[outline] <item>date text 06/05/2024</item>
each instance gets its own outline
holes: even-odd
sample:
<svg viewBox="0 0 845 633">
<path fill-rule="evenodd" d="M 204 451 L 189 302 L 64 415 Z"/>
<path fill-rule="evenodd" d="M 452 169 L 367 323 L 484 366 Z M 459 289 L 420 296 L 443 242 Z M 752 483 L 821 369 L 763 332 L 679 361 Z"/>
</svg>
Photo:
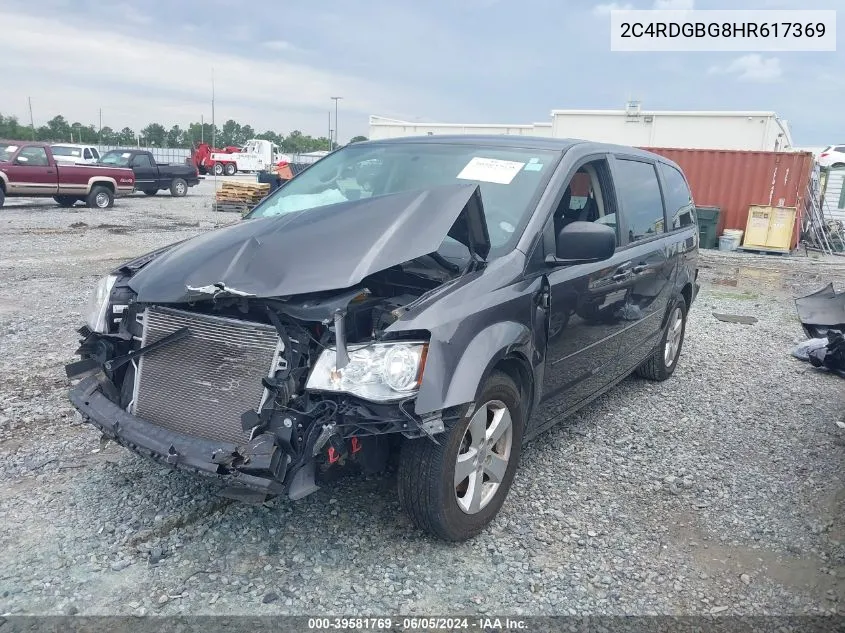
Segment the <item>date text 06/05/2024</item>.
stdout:
<svg viewBox="0 0 845 633">
<path fill-rule="evenodd" d="M 412 631 L 416 630 L 427 631 L 435 630 L 446 631 L 472 630 L 477 631 L 499 631 L 506 630 L 527 631 L 527 624 L 525 620 L 508 617 L 406 617 L 399 618 L 383 617 L 359 618 L 353 617 L 308 618 L 308 629 L 312 631 L 356 630 L 395 630 L 400 627 L 405 631 Z"/>
</svg>

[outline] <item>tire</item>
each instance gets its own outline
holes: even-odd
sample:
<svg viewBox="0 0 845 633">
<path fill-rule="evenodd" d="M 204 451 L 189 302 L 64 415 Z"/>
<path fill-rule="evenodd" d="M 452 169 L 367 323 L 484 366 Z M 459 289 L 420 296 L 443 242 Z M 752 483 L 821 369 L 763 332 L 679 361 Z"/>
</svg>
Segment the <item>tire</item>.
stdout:
<svg viewBox="0 0 845 633">
<path fill-rule="evenodd" d="M 224 166 L 220 163 L 214 163 L 213 168 L 213 173 L 218 176 L 219 176 L 223 175 L 224 171 Z"/>
<path fill-rule="evenodd" d="M 173 197 L 183 197 L 187 194 L 188 188 L 187 182 L 181 178 L 174 178 L 171 183 L 170 192 Z"/>
<path fill-rule="evenodd" d="M 89 208 L 93 208 L 104 209 L 113 207 L 114 201 L 114 195 L 110 188 L 100 185 L 96 185 L 91 190 L 86 199 L 86 203 Z"/>
<path fill-rule="evenodd" d="M 831 166 L 832 169 L 837 169 L 845 167 L 845 163 L 836 163 Z"/>
<path fill-rule="evenodd" d="M 3 207 L 5 200 L 5 192 L 1 187 L 0 189 L 0 207 Z"/>
<path fill-rule="evenodd" d="M 158 191 L 157 189 L 146 189 L 148 190 L 143 190 L 143 193 L 148 196 L 153 196 L 157 195 Z"/>
<path fill-rule="evenodd" d="M 237 171 L 237 166 L 233 163 L 227 163 L 225 166 L 225 175 L 230 176 L 234 175 Z"/>
<path fill-rule="evenodd" d="M 439 538 L 449 541 L 464 541 L 482 532 L 500 511 L 512 483 L 519 461 L 525 423 L 519 388 L 509 376 L 495 372 L 486 382 L 476 406 L 471 408 L 472 413 L 447 426 L 446 432 L 435 436 L 439 445 L 426 438 L 404 440 L 401 450 L 398 477 L 398 493 L 400 504 L 417 527 Z M 491 415 L 494 423 L 507 420 L 501 413 L 508 413 L 511 423 L 493 446 L 473 439 L 471 429 L 473 424 L 481 423 L 479 437 L 487 437 Z M 488 490 L 483 487 L 495 482 L 487 480 L 492 473 L 476 461 L 470 461 L 469 455 L 478 454 L 479 449 L 491 459 L 491 454 L 507 455 L 507 459 L 497 459 L 498 486 Z M 460 462 L 466 465 L 468 476 L 456 484 L 455 472 L 459 462 L 459 455 L 466 455 Z M 472 495 L 479 472 L 483 478 L 479 494 Z"/>
<path fill-rule="evenodd" d="M 79 199 L 78 197 L 65 195 L 61 195 L 57 196 L 52 197 L 60 207 L 67 208 L 73 207 L 74 205 Z"/>
<path fill-rule="evenodd" d="M 663 381 L 672 376 L 678 364 L 684 340 L 688 309 L 684 298 L 677 298 L 672 305 L 669 318 L 660 343 L 650 357 L 636 369 L 636 375 L 654 381 Z M 667 349 L 670 345 L 672 349 Z"/>
</svg>

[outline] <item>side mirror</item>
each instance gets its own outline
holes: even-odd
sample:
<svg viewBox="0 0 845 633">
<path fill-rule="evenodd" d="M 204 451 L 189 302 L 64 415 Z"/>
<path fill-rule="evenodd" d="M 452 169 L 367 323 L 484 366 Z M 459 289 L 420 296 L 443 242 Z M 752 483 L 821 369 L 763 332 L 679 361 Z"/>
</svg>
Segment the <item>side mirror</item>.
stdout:
<svg viewBox="0 0 845 633">
<path fill-rule="evenodd" d="M 29 162 L 29 161 L 28 157 L 24 156 L 18 156 L 15 160 L 16 165 L 17 164 L 25 164 Z"/>
<path fill-rule="evenodd" d="M 556 252 L 554 256 L 547 256 L 546 263 L 550 265 L 568 265 L 603 261 L 613 256 L 616 248 L 616 234 L 613 228 L 604 224 L 582 221 L 575 221 L 562 228 L 556 237 Z"/>
</svg>

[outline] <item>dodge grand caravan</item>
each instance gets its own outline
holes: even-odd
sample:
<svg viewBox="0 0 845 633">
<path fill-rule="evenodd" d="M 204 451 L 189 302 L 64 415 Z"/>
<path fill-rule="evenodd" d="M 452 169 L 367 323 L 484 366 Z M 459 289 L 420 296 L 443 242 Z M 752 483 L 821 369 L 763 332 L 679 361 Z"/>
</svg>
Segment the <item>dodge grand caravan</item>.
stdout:
<svg viewBox="0 0 845 633">
<path fill-rule="evenodd" d="M 684 174 L 674 162 L 643 150 L 582 141 L 500 136 L 441 136 L 355 143 L 328 155 L 271 194 L 240 222 L 158 250 L 121 265 L 99 281 L 91 301 L 76 361 L 67 366 L 73 405 L 109 439 L 165 464 L 219 478 L 222 494 L 253 503 L 282 494 L 296 500 L 315 491 L 343 466 L 374 473 L 395 462 L 400 503 L 419 527 L 445 540 L 464 540 L 482 531 L 502 508 L 518 466 L 523 445 L 634 372 L 657 382 L 671 377 L 679 361 L 689 308 L 696 295 L 698 235 L 694 204 Z"/>
</svg>

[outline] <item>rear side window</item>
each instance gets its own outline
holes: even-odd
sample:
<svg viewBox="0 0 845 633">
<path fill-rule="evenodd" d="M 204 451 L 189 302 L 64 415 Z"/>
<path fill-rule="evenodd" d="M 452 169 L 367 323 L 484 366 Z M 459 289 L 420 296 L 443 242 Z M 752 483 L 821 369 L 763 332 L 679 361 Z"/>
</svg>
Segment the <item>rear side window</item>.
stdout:
<svg viewBox="0 0 845 633">
<path fill-rule="evenodd" d="M 662 173 L 665 184 L 665 200 L 670 226 L 672 230 L 683 228 L 695 224 L 695 213 L 692 195 L 681 172 L 674 167 L 661 163 L 659 167 Z"/>
<path fill-rule="evenodd" d="M 618 197 L 622 205 L 628 232 L 628 243 L 643 240 L 664 232 L 664 213 L 660 187 L 654 165 L 650 163 L 627 159 L 616 159 L 616 188 Z"/>
<path fill-rule="evenodd" d="M 97 149 L 93 148 L 91 148 L 92 156 L 93 154 L 94 159 L 99 160 L 100 157 Z"/>
<path fill-rule="evenodd" d="M 845 153 L 845 145 L 841 145 L 843 146 L 837 146 L 834 148 L 836 152 L 841 153 Z"/>
<path fill-rule="evenodd" d="M 86 148 L 84 151 L 84 158 L 87 159 L 91 159 L 92 157 L 92 155 L 90 149 Z"/>
<path fill-rule="evenodd" d="M 133 166 L 144 168 L 149 168 L 153 166 L 149 156 L 144 154 L 136 155 L 133 161 Z"/>
</svg>

